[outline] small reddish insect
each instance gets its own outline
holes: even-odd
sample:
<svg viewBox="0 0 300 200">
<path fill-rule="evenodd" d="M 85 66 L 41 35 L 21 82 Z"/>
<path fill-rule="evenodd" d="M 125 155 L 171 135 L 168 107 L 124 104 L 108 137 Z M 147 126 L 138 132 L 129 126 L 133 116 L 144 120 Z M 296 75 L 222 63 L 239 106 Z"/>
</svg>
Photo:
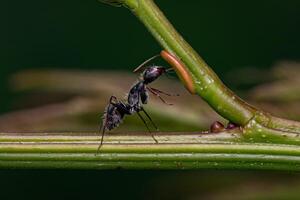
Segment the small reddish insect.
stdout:
<svg viewBox="0 0 300 200">
<path fill-rule="evenodd" d="M 216 121 L 212 123 L 210 127 L 210 132 L 213 133 L 218 133 L 224 131 L 225 129 L 224 125 L 220 122 L 218 121 Z"/>
<path fill-rule="evenodd" d="M 228 122 L 226 129 L 232 130 L 231 129 L 239 128 L 240 126 L 232 122 Z"/>
<path fill-rule="evenodd" d="M 240 126 L 232 122 L 228 122 L 227 127 L 226 125 L 226 129 L 225 127 L 221 122 L 217 121 L 216 121 L 212 123 L 210 127 L 210 132 L 213 133 L 218 133 L 223 131 L 235 129 L 240 127 Z"/>
</svg>

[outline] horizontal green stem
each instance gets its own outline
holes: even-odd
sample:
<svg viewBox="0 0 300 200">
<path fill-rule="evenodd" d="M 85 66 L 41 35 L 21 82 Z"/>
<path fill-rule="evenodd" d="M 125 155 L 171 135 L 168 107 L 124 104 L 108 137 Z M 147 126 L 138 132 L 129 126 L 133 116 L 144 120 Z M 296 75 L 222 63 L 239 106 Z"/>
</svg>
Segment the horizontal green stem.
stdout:
<svg viewBox="0 0 300 200">
<path fill-rule="evenodd" d="M 95 157 L 94 154 L 78 154 L 74 155 L 70 154 L 60 154 L 51 156 L 40 154 L 32 154 L 25 156 L 22 154 L 18 154 L 0 155 L 0 168 L 49 168 L 72 169 L 113 169 L 117 168 L 130 169 L 200 169 L 204 168 L 209 169 L 258 169 L 300 171 L 300 157 L 296 156 L 276 156 L 259 154 L 255 155 L 240 154 L 217 154 L 205 153 L 201 154 L 195 153 L 193 154 L 124 154 L 104 154 L 100 157 Z"/>
<path fill-rule="evenodd" d="M 210 161 L 204 162 L 162 162 L 164 163 L 156 162 L 104 162 L 100 164 L 97 162 L 73 162 L 71 163 L 67 161 L 56 162 L 42 161 L 44 162 L 38 161 L 34 162 L 28 161 L 9 161 L 5 162 L 0 162 L 0 169 L 8 169 L 6 168 L 15 169 L 72 169 L 230 169 L 265 170 L 278 170 L 299 171 L 299 164 L 290 166 L 290 164 L 281 164 L 269 162 L 238 162 L 233 166 L 232 162 L 219 162 L 215 161 L 211 162 Z"/>
<path fill-rule="evenodd" d="M 118 168 L 131 169 L 200 169 L 204 168 L 209 169 L 260 169 L 279 170 L 300 171 L 300 147 L 297 145 L 292 145 L 257 143 L 237 142 L 237 138 L 242 134 L 231 133 L 209 134 L 169 135 L 156 136 L 160 143 L 156 145 L 149 136 L 109 136 L 105 138 L 105 142 L 100 153 L 95 154 L 99 143 L 99 137 L 95 136 L 66 136 L 65 133 L 60 136 L 11 136 L 2 134 L 0 138 L 0 168 L 44 168 L 67 169 L 114 169 Z"/>
</svg>

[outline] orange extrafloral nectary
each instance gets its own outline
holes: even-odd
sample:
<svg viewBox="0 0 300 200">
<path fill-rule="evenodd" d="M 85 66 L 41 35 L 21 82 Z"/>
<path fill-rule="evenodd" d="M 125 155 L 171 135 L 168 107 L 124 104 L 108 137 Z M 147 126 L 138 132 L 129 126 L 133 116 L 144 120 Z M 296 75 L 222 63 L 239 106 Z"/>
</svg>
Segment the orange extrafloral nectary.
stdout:
<svg viewBox="0 0 300 200">
<path fill-rule="evenodd" d="M 195 90 L 193 81 L 192 77 L 188 71 L 184 63 L 179 59 L 165 50 L 162 50 L 160 54 L 162 58 L 170 64 L 174 69 L 182 81 L 184 82 L 185 86 L 190 93 L 195 94 Z"/>
</svg>

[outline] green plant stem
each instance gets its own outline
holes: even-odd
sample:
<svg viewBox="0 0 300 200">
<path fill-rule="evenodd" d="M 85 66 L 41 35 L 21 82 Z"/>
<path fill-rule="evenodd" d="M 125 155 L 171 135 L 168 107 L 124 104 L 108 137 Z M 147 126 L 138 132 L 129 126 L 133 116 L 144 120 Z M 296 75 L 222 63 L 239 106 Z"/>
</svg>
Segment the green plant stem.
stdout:
<svg viewBox="0 0 300 200">
<path fill-rule="evenodd" d="M 222 82 L 206 63 L 178 33 L 165 17 L 158 7 L 154 4 L 152 0 L 129 0 L 124 2 L 130 5 L 135 5 L 135 7 L 130 7 L 132 11 L 143 23 L 163 47 L 167 50 L 181 59 L 193 76 L 197 95 L 198 94 L 212 106 L 219 114 L 233 122 L 240 124 L 246 124 L 253 116 L 256 110 L 250 106 L 233 94 L 230 90 L 226 88 Z M 136 1 L 136 4 L 131 3 Z"/>
<path fill-rule="evenodd" d="M 99 142 L 99 136 L 63 136 L 68 133 L 62 133 L 58 136 L 10 136 L 3 133 L 0 138 L 0 168 L 45 168 L 68 169 L 114 169 L 118 168 L 131 169 L 200 169 L 204 168 L 209 169 L 250 169 L 279 170 L 300 171 L 300 149 L 298 145 L 279 145 L 260 143 L 232 142 L 232 140 L 240 137 L 240 134 L 232 133 L 208 134 L 204 134 L 199 138 L 199 134 L 181 135 L 161 135 L 156 138 L 161 142 L 158 144 L 154 144 L 150 136 L 109 136 L 105 138 L 105 143 L 99 154 L 95 155 Z"/>
<path fill-rule="evenodd" d="M 283 135 L 287 133 L 295 133 L 300 134 L 300 122 L 293 121 L 277 118 L 254 107 L 248 104 L 227 88 L 213 71 L 196 52 L 180 35 L 162 13 L 152 0 L 116 0 L 112 1 L 121 3 L 130 9 L 140 20 L 147 28 L 161 45 L 165 49 L 179 58 L 186 65 L 187 69 L 193 77 L 194 85 L 196 89 L 196 93 L 200 96 L 217 112 L 223 117 L 230 121 L 245 127 L 244 132 L 247 135 L 254 133 L 254 130 L 263 130 L 258 133 L 263 134 L 274 134 L 283 139 L 285 139 L 279 135 Z M 110 0 L 103 0 L 106 2 L 113 2 Z"/>
</svg>

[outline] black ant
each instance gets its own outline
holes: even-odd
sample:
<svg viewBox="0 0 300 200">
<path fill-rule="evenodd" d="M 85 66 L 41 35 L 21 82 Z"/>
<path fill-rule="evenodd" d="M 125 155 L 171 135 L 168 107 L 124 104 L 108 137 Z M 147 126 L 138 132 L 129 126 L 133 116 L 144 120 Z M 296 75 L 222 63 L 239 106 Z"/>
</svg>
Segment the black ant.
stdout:
<svg viewBox="0 0 300 200">
<path fill-rule="evenodd" d="M 141 111 L 145 114 L 157 131 L 158 129 L 157 127 L 149 115 L 145 110 L 141 104 L 147 104 L 149 96 L 148 91 L 160 98 L 163 102 L 169 105 L 173 105 L 168 103 L 159 95 L 162 94 L 170 96 L 172 95 L 154 88 L 147 86 L 162 75 L 167 73 L 170 69 L 166 69 L 160 66 L 152 66 L 146 68 L 143 72 L 141 77 L 139 81 L 131 87 L 127 98 L 127 102 L 119 101 L 115 96 L 111 96 L 109 103 L 104 112 L 102 125 L 100 131 L 102 130 L 102 135 L 100 144 L 98 148 L 98 152 L 103 144 L 103 140 L 104 136 L 106 130 L 111 130 L 117 127 L 122 121 L 125 115 L 131 115 L 137 113 L 140 118 L 146 126 L 152 137 L 155 142 L 158 143 L 154 136 L 151 132 L 145 120 L 140 113 Z M 134 72 L 140 71 L 144 65 L 158 56 L 157 55 L 147 60 L 134 70 Z"/>
</svg>

